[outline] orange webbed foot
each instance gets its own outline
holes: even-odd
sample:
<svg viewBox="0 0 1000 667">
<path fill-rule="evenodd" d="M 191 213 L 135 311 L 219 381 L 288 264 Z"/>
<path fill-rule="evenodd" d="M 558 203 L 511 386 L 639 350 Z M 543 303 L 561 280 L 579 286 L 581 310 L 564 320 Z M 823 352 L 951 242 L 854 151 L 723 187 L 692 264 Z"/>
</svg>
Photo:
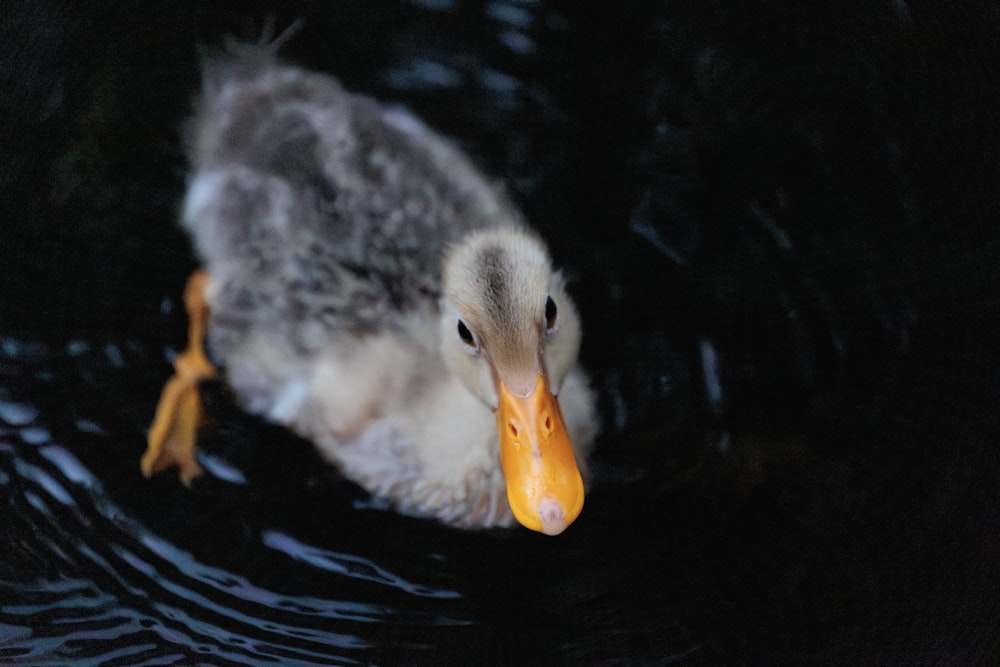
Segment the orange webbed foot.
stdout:
<svg viewBox="0 0 1000 667">
<path fill-rule="evenodd" d="M 174 466 L 178 467 L 181 481 L 187 485 L 202 472 L 196 458 L 196 442 L 198 430 L 204 419 L 204 409 L 198 386 L 200 382 L 216 377 L 217 371 L 208 359 L 203 345 L 207 329 L 208 307 L 203 294 L 210 278 L 204 271 L 196 271 L 188 280 L 184 296 L 185 306 L 189 317 L 188 346 L 174 361 L 175 373 L 164 386 L 147 439 L 147 449 L 141 460 L 141 470 L 146 477 Z"/>
</svg>

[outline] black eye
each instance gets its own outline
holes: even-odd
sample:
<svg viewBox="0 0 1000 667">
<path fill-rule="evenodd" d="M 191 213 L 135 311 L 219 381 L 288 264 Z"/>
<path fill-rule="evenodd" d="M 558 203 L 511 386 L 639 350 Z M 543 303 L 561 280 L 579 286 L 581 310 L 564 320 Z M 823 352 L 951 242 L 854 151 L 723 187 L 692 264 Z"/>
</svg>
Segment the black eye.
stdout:
<svg viewBox="0 0 1000 667">
<path fill-rule="evenodd" d="M 459 337 L 464 345 L 471 351 L 475 351 L 478 347 L 476 339 L 470 330 L 460 318 L 457 323 L 457 330 Z"/>
<path fill-rule="evenodd" d="M 555 330 L 557 322 L 557 308 L 555 303 L 551 296 L 548 295 L 545 306 L 546 331 L 550 333 Z"/>
</svg>

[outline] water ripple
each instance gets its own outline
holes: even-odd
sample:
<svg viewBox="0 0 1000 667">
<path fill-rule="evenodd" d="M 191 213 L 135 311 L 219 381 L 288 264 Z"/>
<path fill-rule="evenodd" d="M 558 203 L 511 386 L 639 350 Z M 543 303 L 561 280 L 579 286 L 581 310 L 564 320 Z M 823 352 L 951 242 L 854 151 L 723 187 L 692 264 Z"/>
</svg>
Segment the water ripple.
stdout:
<svg viewBox="0 0 1000 667">
<path fill-rule="evenodd" d="M 347 588 L 352 600 L 326 595 L 300 595 L 263 586 L 238 571 L 212 565 L 138 521 L 130 510 L 112 498 L 89 464 L 54 439 L 63 430 L 45 422 L 46 407 L 1 386 L 0 421 L 14 427 L 0 431 L 0 480 L 10 508 L 0 526 L 6 550 L 0 569 L 0 661 L 44 665 L 276 664 L 286 665 L 369 664 L 422 648 L 421 636 L 431 627 L 457 626 L 466 623 L 442 613 L 392 604 L 378 590 L 384 587 L 418 598 L 453 600 L 461 597 L 458 592 L 415 582 L 367 558 L 309 545 L 277 529 L 264 530 L 257 541 L 263 551 L 344 580 L 365 583 L 370 589 Z M 393 647 L 378 646 L 366 637 L 375 624 L 394 624 L 402 629 Z M 118 433 L 103 429 L 76 429 L 113 453 Z M 108 350 L 108 346 L 77 346 L 75 360 Z M 323 594 L 337 587 L 334 582 L 317 589 Z"/>
<path fill-rule="evenodd" d="M 338 553 L 304 544 L 285 534 L 268 529 L 263 535 L 263 543 L 293 558 L 307 563 L 323 570 L 359 579 L 392 586 L 411 594 L 424 597 L 445 598 L 455 598 L 462 597 L 457 592 L 414 584 L 392 573 L 364 558 L 342 553 Z"/>
<path fill-rule="evenodd" d="M 12 426 L 23 426 L 33 421 L 38 416 L 38 409 L 33 406 L 23 403 L 7 401 L 0 401 L 0 420 L 1 420 Z"/>
</svg>

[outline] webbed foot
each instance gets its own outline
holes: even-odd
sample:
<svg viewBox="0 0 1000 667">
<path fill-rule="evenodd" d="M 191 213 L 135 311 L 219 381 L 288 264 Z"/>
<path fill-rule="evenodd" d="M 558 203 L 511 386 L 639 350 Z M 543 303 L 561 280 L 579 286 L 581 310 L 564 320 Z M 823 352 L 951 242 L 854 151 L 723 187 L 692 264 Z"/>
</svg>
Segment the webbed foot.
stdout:
<svg viewBox="0 0 1000 667">
<path fill-rule="evenodd" d="M 195 271 L 188 280 L 184 296 L 185 307 L 189 317 L 188 346 L 174 361 L 175 374 L 165 383 L 147 438 L 147 449 L 141 460 L 141 470 L 146 477 L 174 466 L 178 467 L 181 481 L 187 485 L 202 472 L 196 458 L 196 442 L 198 430 L 204 419 L 204 409 L 198 386 L 200 382 L 216 377 L 217 371 L 208 359 L 204 347 L 209 311 L 203 294 L 210 278 L 205 271 Z"/>
</svg>

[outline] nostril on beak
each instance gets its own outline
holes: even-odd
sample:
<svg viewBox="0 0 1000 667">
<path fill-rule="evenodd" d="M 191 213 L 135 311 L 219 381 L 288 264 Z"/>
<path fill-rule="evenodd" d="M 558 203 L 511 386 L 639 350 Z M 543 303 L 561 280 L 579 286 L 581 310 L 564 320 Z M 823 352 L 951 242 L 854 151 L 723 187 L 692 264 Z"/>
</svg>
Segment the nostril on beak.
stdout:
<svg viewBox="0 0 1000 667">
<path fill-rule="evenodd" d="M 543 423 L 544 428 L 543 435 L 547 439 L 552 435 L 554 430 L 553 425 L 553 421 L 551 415 L 546 414 Z"/>
</svg>

